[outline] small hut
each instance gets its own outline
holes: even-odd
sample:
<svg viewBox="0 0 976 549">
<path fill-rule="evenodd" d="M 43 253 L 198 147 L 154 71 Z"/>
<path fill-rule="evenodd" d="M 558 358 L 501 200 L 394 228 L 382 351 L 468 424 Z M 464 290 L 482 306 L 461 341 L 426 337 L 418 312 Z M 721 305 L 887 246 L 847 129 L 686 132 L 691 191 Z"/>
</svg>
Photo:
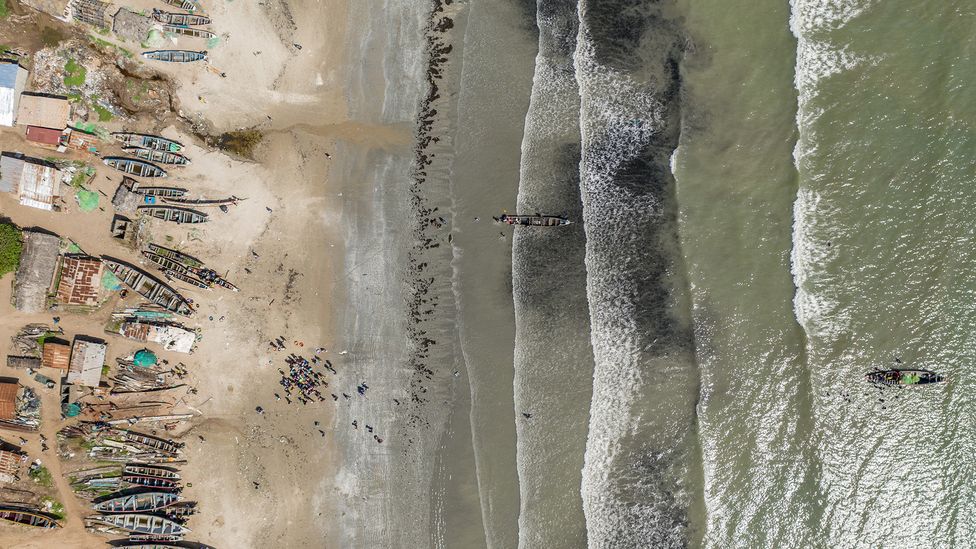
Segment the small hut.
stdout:
<svg viewBox="0 0 976 549">
<path fill-rule="evenodd" d="M 60 246 L 60 238 L 56 235 L 35 231 L 24 231 L 22 252 L 19 266 L 16 274 L 14 288 L 14 305 L 17 310 L 32 313 L 43 312 L 47 307 L 47 297 L 51 292 Z"/>
</svg>

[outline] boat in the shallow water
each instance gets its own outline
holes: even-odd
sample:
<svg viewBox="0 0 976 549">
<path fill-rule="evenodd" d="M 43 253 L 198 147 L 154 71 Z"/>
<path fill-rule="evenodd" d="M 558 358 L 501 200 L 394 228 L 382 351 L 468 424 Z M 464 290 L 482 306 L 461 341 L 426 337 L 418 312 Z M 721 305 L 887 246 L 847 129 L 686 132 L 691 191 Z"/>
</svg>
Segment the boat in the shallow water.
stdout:
<svg viewBox="0 0 976 549">
<path fill-rule="evenodd" d="M 928 370 L 912 369 L 889 369 L 872 371 L 865 375 L 866 380 L 872 383 L 891 386 L 903 386 L 920 385 L 938 383 L 944 381 L 944 377 L 934 372 Z"/>
<path fill-rule="evenodd" d="M 207 51 L 173 50 L 157 50 L 153 51 L 142 52 L 142 56 L 147 59 L 165 62 L 182 63 L 186 63 L 207 60 Z"/>
<path fill-rule="evenodd" d="M 177 494 L 169 492 L 147 492 L 143 493 L 135 494 L 113 498 L 93 505 L 92 508 L 97 511 L 104 513 L 129 513 L 152 512 L 161 510 L 177 503 L 180 498 Z"/>
<path fill-rule="evenodd" d="M 175 152 L 179 152 L 183 149 L 183 145 L 176 141 L 161 136 L 128 132 L 113 132 L 112 135 L 125 146 L 132 146 L 164 151 Z"/>
<path fill-rule="evenodd" d="M 535 215 L 513 215 L 503 214 L 500 216 L 492 218 L 497 222 L 512 225 L 537 226 L 559 226 L 571 224 L 572 222 L 566 218 L 561 216 Z"/>
<path fill-rule="evenodd" d="M 146 514 L 122 514 L 120 515 L 104 515 L 88 517 L 89 521 L 139 534 L 154 535 L 183 535 L 191 530 L 171 520 L 162 517 Z"/>
<path fill-rule="evenodd" d="M 180 263 L 187 267 L 198 268 L 202 268 L 204 264 L 199 259 L 179 251 L 156 244 L 152 243 L 147 245 L 147 250 L 159 256 L 165 257 Z"/>
<path fill-rule="evenodd" d="M 37 528 L 57 528 L 61 526 L 55 519 L 39 513 L 15 508 L 0 508 L 0 519 L 9 522 Z"/>
<path fill-rule="evenodd" d="M 165 3 L 184 10 L 191 12 L 195 11 L 197 7 L 195 3 L 189 0 L 163 0 Z"/>
<path fill-rule="evenodd" d="M 210 39 L 217 36 L 213 33 L 204 29 L 173 25 L 167 25 L 163 25 L 163 31 L 171 33 L 190 37 Z"/>
<path fill-rule="evenodd" d="M 183 166 L 190 163 L 190 159 L 179 153 L 144 148 L 133 146 L 123 146 L 123 151 L 140 159 L 153 162 L 172 165 Z"/>
<path fill-rule="evenodd" d="M 128 464 L 124 466 L 123 473 L 128 474 L 153 477 L 174 480 L 180 480 L 180 475 L 176 470 L 164 467 L 135 464 Z"/>
<path fill-rule="evenodd" d="M 122 261 L 103 255 L 102 262 L 111 271 L 126 285 L 134 291 L 148 300 L 172 312 L 187 316 L 192 315 L 193 310 L 188 301 L 175 290 L 159 280 L 138 268 Z"/>
<path fill-rule="evenodd" d="M 155 218 L 178 223 L 186 223 L 190 224 L 203 223 L 208 221 L 208 214 L 196 210 L 171 206 L 138 206 L 137 211 L 147 214 Z"/>
<path fill-rule="evenodd" d="M 103 162 L 107 165 L 125 173 L 137 176 L 150 178 L 157 177 L 161 178 L 167 176 L 167 172 L 163 169 L 147 161 L 125 157 L 114 156 L 104 157 Z"/>
<path fill-rule="evenodd" d="M 165 24 L 187 26 L 192 26 L 207 25 L 211 23 L 211 19 L 207 16 L 188 13 L 182 13 L 168 12 L 153 8 L 152 18 L 156 21 Z"/>
</svg>

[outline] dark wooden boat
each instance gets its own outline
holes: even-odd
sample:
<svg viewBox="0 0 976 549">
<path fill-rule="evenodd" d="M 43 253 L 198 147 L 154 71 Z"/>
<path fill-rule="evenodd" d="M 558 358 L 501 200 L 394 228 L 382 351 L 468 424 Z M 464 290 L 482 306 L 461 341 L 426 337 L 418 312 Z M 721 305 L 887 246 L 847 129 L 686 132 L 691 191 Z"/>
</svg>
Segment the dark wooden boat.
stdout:
<svg viewBox="0 0 976 549">
<path fill-rule="evenodd" d="M 141 147 L 156 150 L 175 152 L 179 152 L 183 149 L 183 145 L 176 141 L 155 135 L 135 133 L 133 132 L 115 132 L 111 134 L 125 146 Z"/>
<path fill-rule="evenodd" d="M 173 50 L 157 50 L 153 51 L 142 52 L 142 56 L 147 59 L 165 62 L 182 63 L 186 63 L 207 60 L 207 51 Z"/>
<path fill-rule="evenodd" d="M 889 386 L 906 386 L 930 384 L 944 382 L 944 377 L 934 372 L 928 370 L 910 369 L 889 369 L 872 371 L 865 375 L 866 380 L 872 383 Z"/>
<path fill-rule="evenodd" d="M 143 297 L 167 310 L 186 316 L 192 315 L 193 310 L 188 301 L 172 288 L 137 267 L 113 258 L 103 256 L 102 261 L 124 284 Z"/>
<path fill-rule="evenodd" d="M 211 269 L 204 268 L 202 269 L 194 269 L 192 270 L 198 278 L 206 283 L 220 286 L 236 292 L 240 290 L 233 284 L 222 277 L 215 271 Z"/>
<path fill-rule="evenodd" d="M 196 210 L 171 206 L 140 206 L 136 209 L 155 218 L 178 223 L 187 223 L 191 224 L 208 222 L 208 214 Z"/>
<path fill-rule="evenodd" d="M 500 216 L 492 218 L 497 222 L 512 225 L 535 226 L 557 226 L 568 225 L 573 223 L 565 217 L 557 216 L 533 215 L 513 215 L 503 214 Z"/>
<path fill-rule="evenodd" d="M 196 268 L 202 268 L 204 264 L 199 259 L 179 251 L 156 244 L 151 243 L 147 245 L 149 251 L 162 257 L 165 257 L 181 263 L 187 267 Z"/>
<path fill-rule="evenodd" d="M 185 36 L 197 38 L 203 38 L 208 39 L 213 38 L 217 35 L 204 29 L 189 27 L 174 25 L 163 25 L 163 31 Z"/>
<path fill-rule="evenodd" d="M 184 196 L 188 191 L 186 188 L 158 186 L 142 186 L 139 181 L 127 176 L 123 176 L 123 184 L 129 191 L 146 196 L 165 197 L 179 197 Z"/>
<path fill-rule="evenodd" d="M 216 207 L 230 205 L 235 205 L 239 202 L 246 199 L 234 196 L 224 199 L 198 199 L 168 198 L 161 200 L 168 204 L 177 205 L 181 205 L 197 207 Z"/>
<path fill-rule="evenodd" d="M 139 534 L 158 536 L 171 535 L 182 536 L 190 530 L 171 520 L 158 516 L 146 514 L 123 514 L 119 515 L 103 515 L 88 517 L 87 520 L 122 530 Z"/>
<path fill-rule="evenodd" d="M 9 522 L 37 528 L 57 528 L 61 526 L 55 519 L 39 513 L 16 508 L 0 508 L 0 519 Z"/>
<path fill-rule="evenodd" d="M 152 162 L 171 165 L 184 166 L 190 163 L 190 159 L 179 153 L 170 152 L 131 146 L 124 146 L 122 150 L 140 159 Z"/>
<path fill-rule="evenodd" d="M 131 485 L 170 490 L 175 490 L 179 488 L 179 482 L 171 479 L 163 479 L 154 477 L 135 475 L 122 475 L 122 481 Z"/>
<path fill-rule="evenodd" d="M 156 177 L 162 178 L 167 176 L 167 172 L 161 168 L 149 162 L 143 160 L 124 157 L 112 156 L 103 158 L 103 162 L 107 165 L 125 173 L 141 177 L 153 178 Z"/>
<path fill-rule="evenodd" d="M 126 430 L 124 434 L 126 441 L 135 443 L 157 450 L 168 453 L 175 454 L 179 453 L 183 445 L 175 442 L 145 434 Z"/>
<path fill-rule="evenodd" d="M 163 0 L 166 4 L 191 12 L 195 11 L 197 7 L 196 3 L 192 2 L 189 0 Z"/>
<path fill-rule="evenodd" d="M 169 492 L 145 492 L 143 493 L 135 494 L 113 498 L 93 505 L 94 510 L 104 513 L 131 513 L 152 512 L 161 510 L 175 504 L 179 501 L 179 495 Z"/>
<path fill-rule="evenodd" d="M 164 467 L 135 464 L 128 464 L 124 466 L 123 472 L 127 474 L 154 477 L 172 480 L 179 480 L 181 475 L 175 470 Z"/>
<path fill-rule="evenodd" d="M 187 549 L 182 545 L 175 545 L 166 542 L 176 542 L 182 540 L 182 536 L 153 536 L 131 535 L 127 538 L 129 542 L 138 542 L 135 544 L 128 544 L 120 547 L 127 549 Z"/>
<path fill-rule="evenodd" d="M 211 19 L 207 16 L 184 13 L 167 12 L 157 9 L 153 9 L 152 18 L 158 22 L 171 25 L 192 26 L 207 25 L 211 23 Z"/>
</svg>

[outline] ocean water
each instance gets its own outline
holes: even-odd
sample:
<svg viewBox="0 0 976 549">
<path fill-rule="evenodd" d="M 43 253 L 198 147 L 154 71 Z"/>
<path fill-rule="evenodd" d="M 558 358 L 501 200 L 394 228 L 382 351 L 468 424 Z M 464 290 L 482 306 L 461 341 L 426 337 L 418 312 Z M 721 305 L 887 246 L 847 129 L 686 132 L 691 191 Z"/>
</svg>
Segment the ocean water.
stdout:
<svg viewBox="0 0 976 549">
<path fill-rule="evenodd" d="M 410 150 L 365 150 L 346 143 L 341 175 L 358 194 L 341 209 L 346 231 L 344 305 L 337 313 L 349 352 L 344 380 L 350 387 L 369 379 L 368 397 L 341 406 L 336 419 L 341 465 L 336 481 L 342 547 L 622 548 L 669 547 L 968 547 L 974 545 L 972 366 L 976 277 L 972 272 L 976 103 L 972 99 L 975 6 L 955 1 L 932 4 L 869 0 L 476 0 L 417 3 L 387 0 L 381 8 L 352 14 L 350 24 L 366 28 L 349 94 L 354 118 L 415 127 L 416 142 Z M 940 386 L 878 391 L 862 381 L 865 371 L 901 364 L 940 371 L 950 382 Z M 506 227 L 489 220 L 503 211 L 563 215 L 574 223 L 560 228 Z M 382 446 L 347 425 L 358 417 L 385 434 Z"/>
</svg>

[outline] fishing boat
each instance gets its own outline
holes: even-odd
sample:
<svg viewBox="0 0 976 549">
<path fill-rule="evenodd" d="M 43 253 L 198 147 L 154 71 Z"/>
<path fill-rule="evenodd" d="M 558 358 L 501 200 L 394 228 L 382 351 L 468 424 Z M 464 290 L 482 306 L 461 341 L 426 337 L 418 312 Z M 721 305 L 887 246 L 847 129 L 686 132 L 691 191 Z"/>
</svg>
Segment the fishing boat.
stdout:
<svg viewBox="0 0 976 549">
<path fill-rule="evenodd" d="M 207 25 L 211 23 L 211 19 L 206 16 L 187 13 L 183 13 L 167 12 L 154 8 L 152 15 L 153 19 L 160 23 L 173 25 L 192 26 Z"/>
<path fill-rule="evenodd" d="M 142 445 L 152 449 L 167 453 L 176 454 L 180 452 L 183 444 L 140 433 L 139 432 L 126 430 L 124 434 L 126 441 Z"/>
<path fill-rule="evenodd" d="M 156 244 L 151 243 L 147 245 L 149 251 L 162 257 L 168 258 L 183 264 L 188 267 L 199 268 L 203 268 L 203 262 L 194 257 L 179 251 Z"/>
<path fill-rule="evenodd" d="M 168 204 L 198 207 L 216 207 L 230 205 L 235 205 L 239 202 L 246 199 L 233 196 L 225 199 L 198 199 L 170 198 L 161 199 L 162 201 Z"/>
<path fill-rule="evenodd" d="M 0 508 L 0 519 L 10 522 L 32 527 L 43 528 L 56 528 L 61 526 L 55 519 L 39 513 L 16 508 Z"/>
<path fill-rule="evenodd" d="M 236 292 L 240 290 L 236 286 L 222 277 L 214 270 L 206 268 L 200 269 L 192 269 L 191 272 L 201 280 L 212 285 L 217 285 Z"/>
<path fill-rule="evenodd" d="M 136 475 L 123 475 L 122 481 L 131 485 L 170 490 L 174 490 L 179 488 L 179 482 L 175 480 Z"/>
<path fill-rule="evenodd" d="M 121 149 L 126 152 L 140 159 L 158 163 L 182 166 L 189 164 L 190 162 L 189 158 L 179 153 L 175 153 L 167 151 L 163 151 L 132 146 L 126 146 Z"/>
<path fill-rule="evenodd" d="M 912 369 L 889 369 L 885 370 L 875 370 L 865 375 L 865 379 L 872 383 L 889 386 L 903 386 L 920 385 L 938 383 L 944 381 L 944 377 L 934 372 L 928 370 Z"/>
<path fill-rule="evenodd" d="M 185 546 L 171 544 L 165 542 L 176 542 L 181 540 L 183 536 L 148 536 L 130 535 L 127 541 L 132 542 L 139 542 L 135 544 L 128 544 L 120 547 L 127 549 L 185 549 Z"/>
<path fill-rule="evenodd" d="M 192 315 L 193 310 L 188 301 L 171 287 L 138 268 L 120 260 L 103 256 L 102 261 L 122 282 L 134 291 L 148 300 L 172 312 L 187 316 Z"/>
<path fill-rule="evenodd" d="M 153 196 L 158 197 L 162 200 L 164 198 L 177 197 L 185 195 L 188 191 L 187 189 L 175 187 L 147 186 L 149 187 L 138 187 L 133 191 L 146 196 Z"/>
<path fill-rule="evenodd" d="M 116 156 L 104 157 L 103 162 L 107 165 L 125 173 L 141 177 L 167 177 L 167 172 L 161 168 L 149 162 L 142 160 Z"/>
<path fill-rule="evenodd" d="M 172 25 L 167 24 L 163 26 L 163 31 L 185 36 L 210 39 L 217 36 L 213 33 L 204 29 Z"/>
<path fill-rule="evenodd" d="M 124 473 L 127 474 L 154 477 L 173 480 L 179 480 L 180 476 L 177 471 L 166 467 L 151 466 L 136 464 L 128 464 L 124 466 Z"/>
<path fill-rule="evenodd" d="M 155 135 L 135 133 L 133 132 L 115 132 L 111 134 L 125 146 L 134 146 L 157 150 L 173 152 L 179 152 L 183 149 L 183 145 L 176 141 Z"/>
<path fill-rule="evenodd" d="M 162 0 L 167 4 L 187 11 L 192 12 L 196 10 L 196 3 L 189 0 Z"/>
<path fill-rule="evenodd" d="M 561 216 L 533 215 L 513 215 L 503 214 L 500 216 L 492 218 L 497 222 L 512 225 L 535 226 L 559 226 L 572 224 L 572 222 L 566 218 Z"/>
<path fill-rule="evenodd" d="M 119 515 L 103 515 L 88 517 L 89 521 L 139 534 L 152 535 L 183 535 L 191 530 L 171 520 L 162 517 L 146 514 L 121 514 Z"/>
<path fill-rule="evenodd" d="M 177 494 L 166 492 L 147 492 L 113 498 L 93 505 L 94 510 L 104 513 L 131 513 L 152 512 L 164 509 L 178 502 L 180 498 Z"/>
<path fill-rule="evenodd" d="M 163 270 L 168 271 L 172 271 L 187 275 L 191 274 L 188 267 L 168 257 L 162 256 L 147 250 L 141 251 L 144 256 Z"/>
<path fill-rule="evenodd" d="M 140 206 L 136 209 L 155 218 L 178 223 L 186 223 L 190 224 L 203 223 L 208 221 L 208 214 L 196 210 L 171 206 Z"/>
<path fill-rule="evenodd" d="M 153 51 L 142 52 L 142 56 L 147 59 L 165 62 L 182 63 L 186 63 L 207 60 L 207 51 L 173 50 L 157 50 Z"/>
</svg>

